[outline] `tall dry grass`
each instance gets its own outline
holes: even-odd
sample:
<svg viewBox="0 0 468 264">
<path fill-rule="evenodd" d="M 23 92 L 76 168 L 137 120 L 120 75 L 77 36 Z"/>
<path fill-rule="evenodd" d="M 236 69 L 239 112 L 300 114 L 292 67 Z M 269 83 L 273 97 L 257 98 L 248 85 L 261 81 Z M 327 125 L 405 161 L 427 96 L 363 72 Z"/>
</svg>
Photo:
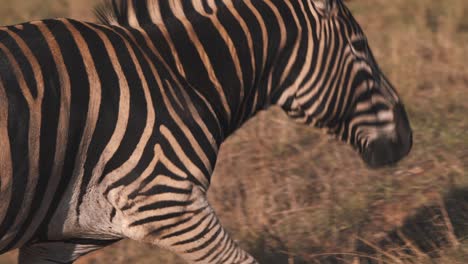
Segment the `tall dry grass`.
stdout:
<svg viewBox="0 0 468 264">
<path fill-rule="evenodd" d="M 260 114 L 239 131 L 223 146 L 209 195 L 210 200 L 224 224 L 237 240 L 263 263 L 435 263 L 447 264 L 465 263 L 468 258 L 468 172 L 468 95 L 468 2 L 464 0 L 350 0 L 349 5 L 366 32 L 377 59 L 404 99 L 413 126 L 415 142 L 411 156 L 396 167 L 379 170 L 368 170 L 349 147 L 326 136 L 315 130 L 292 123 L 277 109 Z M 55 2 L 51 1 L 34 1 L 22 2 L 5 0 L 8 4 L 0 7 L 0 20 L 5 23 L 47 16 L 67 15 L 89 19 L 88 5 L 97 0 Z M 78 263 L 183 263 L 174 256 L 152 247 L 128 241 L 124 241 L 86 258 Z M 10 255 L 0 259 L 0 263 L 13 263 Z"/>
</svg>

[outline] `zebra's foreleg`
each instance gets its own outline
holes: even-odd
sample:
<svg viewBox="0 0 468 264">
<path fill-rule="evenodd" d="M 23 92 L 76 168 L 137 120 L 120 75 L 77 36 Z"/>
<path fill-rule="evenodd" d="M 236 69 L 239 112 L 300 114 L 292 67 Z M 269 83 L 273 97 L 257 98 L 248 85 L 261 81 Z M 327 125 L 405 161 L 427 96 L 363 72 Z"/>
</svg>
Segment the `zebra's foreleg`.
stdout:
<svg viewBox="0 0 468 264">
<path fill-rule="evenodd" d="M 145 218 L 139 218 L 140 220 L 133 222 L 125 232 L 127 236 L 133 239 L 150 243 L 167 249 L 177 254 L 190 263 L 205 264 L 254 264 L 258 263 L 255 259 L 237 245 L 222 226 L 216 215 L 211 207 L 208 203 L 204 193 L 195 187 L 193 190 L 187 205 L 183 207 L 183 210 L 169 210 L 159 209 L 165 214 L 158 214 L 156 209 L 152 215 L 146 214 Z"/>
</svg>

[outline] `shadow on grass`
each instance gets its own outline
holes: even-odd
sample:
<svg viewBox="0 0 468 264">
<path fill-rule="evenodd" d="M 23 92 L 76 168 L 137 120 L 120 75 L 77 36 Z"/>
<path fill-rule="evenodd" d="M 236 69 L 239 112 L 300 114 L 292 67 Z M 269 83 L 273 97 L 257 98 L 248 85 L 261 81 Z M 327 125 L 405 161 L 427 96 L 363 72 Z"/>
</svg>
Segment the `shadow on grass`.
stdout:
<svg viewBox="0 0 468 264">
<path fill-rule="evenodd" d="M 264 237 L 253 239 L 254 243 L 249 246 L 250 252 L 258 259 L 259 263 L 280 264 L 292 263 L 297 264 L 313 263 L 328 264 L 334 264 L 357 263 L 361 264 L 388 263 L 437 263 L 432 261 L 440 257 L 442 250 L 454 248 L 468 237 L 468 188 L 453 189 L 449 194 L 436 200 L 433 205 L 422 207 L 404 221 L 403 225 L 386 234 L 386 238 L 373 244 L 361 241 L 356 245 L 356 251 L 351 255 L 363 257 L 354 258 L 347 254 L 326 255 L 307 260 L 296 256 L 290 256 L 287 252 L 287 247 L 279 241 L 265 233 Z M 318 252 L 324 252 L 319 248 L 309 248 L 311 256 Z M 266 241 L 277 240 L 275 247 Z M 416 258 L 422 260 L 414 262 Z"/>
<path fill-rule="evenodd" d="M 441 250 L 457 246 L 460 242 L 468 237 L 468 188 L 459 188 L 451 190 L 448 194 L 433 205 L 421 208 L 414 214 L 406 219 L 402 226 L 388 233 L 386 238 L 373 245 L 361 242 L 356 250 L 360 254 L 372 257 L 367 258 L 361 258 L 359 263 L 381 263 L 374 259 L 386 258 L 391 260 L 392 258 L 400 260 L 419 258 L 428 258 L 432 259 L 440 257 Z"/>
</svg>

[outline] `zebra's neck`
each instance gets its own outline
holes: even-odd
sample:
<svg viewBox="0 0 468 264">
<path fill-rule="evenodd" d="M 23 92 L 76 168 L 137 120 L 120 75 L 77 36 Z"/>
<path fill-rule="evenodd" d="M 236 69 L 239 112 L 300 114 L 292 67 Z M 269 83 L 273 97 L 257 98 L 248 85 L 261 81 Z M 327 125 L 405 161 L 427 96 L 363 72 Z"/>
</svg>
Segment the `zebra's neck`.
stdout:
<svg viewBox="0 0 468 264">
<path fill-rule="evenodd" d="M 222 138 L 226 138 L 244 123 L 258 112 L 277 102 L 297 71 L 304 62 L 298 55 L 301 28 L 299 24 L 302 3 L 286 0 L 226 0 L 222 1 L 204 0 L 182 1 L 152 0 L 146 1 L 128 0 L 125 12 L 129 26 L 144 28 L 148 32 L 153 32 L 155 45 L 159 45 L 165 59 L 174 71 L 181 75 L 204 101 L 208 103 L 215 113 L 223 133 Z M 150 29 L 156 25 L 157 29 Z M 161 37 L 165 40 L 163 45 Z"/>
</svg>

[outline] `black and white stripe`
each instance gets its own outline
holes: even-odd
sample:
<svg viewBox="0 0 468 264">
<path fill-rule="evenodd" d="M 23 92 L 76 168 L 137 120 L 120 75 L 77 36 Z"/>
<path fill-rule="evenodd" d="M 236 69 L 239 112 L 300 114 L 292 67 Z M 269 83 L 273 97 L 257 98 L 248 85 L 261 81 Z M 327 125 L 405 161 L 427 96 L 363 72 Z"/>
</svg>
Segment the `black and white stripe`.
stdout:
<svg viewBox="0 0 468 264">
<path fill-rule="evenodd" d="M 369 165 L 380 166 L 396 162 L 408 153 L 411 146 L 411 130 L 399 97 L 378 68 L 359 26 L 341 0 L 115 0 L 104 3 L 97 12 L 102 24 L 96 24 L 67 19 L 44 20 L 0 28 L 0 143 L 4 148 L 0 157 L 0 253 L 20 247 L 20 263 L 70 263 L 80 256 L 124 238 L 148 242 L 172 250 L 191 263 L 257 263 L 249 254 L 240 249 L 221 226 L 206 197 L 219 148 L 224 140 L 256 113 L 272 105 L 279 105 L 296 121 L 324 128 L 355 147 Z"/>
</svg>

